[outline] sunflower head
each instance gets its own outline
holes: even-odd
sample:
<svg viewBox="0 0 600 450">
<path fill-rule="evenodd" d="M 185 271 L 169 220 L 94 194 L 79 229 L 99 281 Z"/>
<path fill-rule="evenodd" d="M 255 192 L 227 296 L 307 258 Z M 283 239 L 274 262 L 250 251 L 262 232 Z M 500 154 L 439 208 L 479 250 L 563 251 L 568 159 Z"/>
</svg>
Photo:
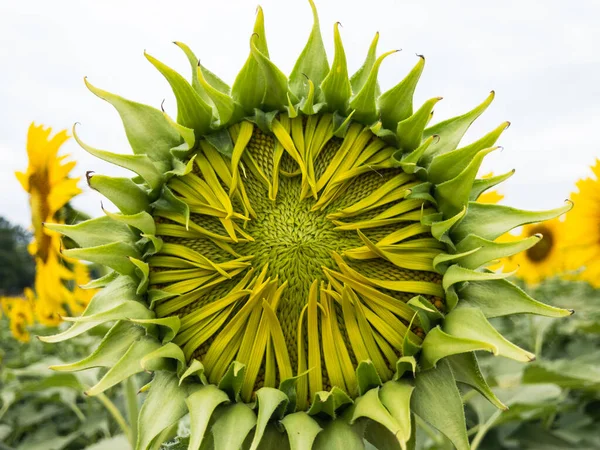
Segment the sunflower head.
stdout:
<svg viewBox="0 0 600 450">
<path fill-rule="evenodd" d="M 78 261 L 67 261 L 60 253 L 62 235 L 42 226 L 46 223 L 70 223 L 74 221 L 72 209 L 68 202 L 82 191 L 77 186 L 80 179 L 69 177 L 70 171 L 75 167 L 75 162 L 67 160 L 67 155 L 59 155 L 60 148 L 69 137 L 65 129 L 51 136 L 52 130 L 32 123 L 29 129 L 27 139 L 27 151 L 29 162 L 26 172 L 17 172 L 16 177 L 29 195 L 34 238 L 29 246 L 30 253 L 34 256 L 36 265 L 35 290 L 35 297 L 32 301 L 37 321 L 48 326 L 56 326 L 62 321 L 61 316 L 81 313 L 90 300 L 90 295 L 93 291 L 82 294 L 71 285 L 77 276 L 83 281 L 83 272 L 87 272 L 87 266 Z"/>
<path fill-rule="evenodd" d="M 576 207 L 566 215 L 564 238 L 564 244 L 566 256 L 566 265 L 569 270 L 578 271 L 574 278 L 586 281 L 596 288 L 600 286 L 600 203 L 597 198 L 600 181 L 600 160 L 597 159 L 595 165 L 591 167 L 594 176 L 577 181 L 577 191 L 571 195 L 571 199 L 576 203 Z"/>
<path fill-rule="evenodd" d="M 482 378 L 474 352 L 482 350 L 521 361 L 533 360 L 533 355 L 502 338 L 487 319 L 521 312 L 563 317 L 571 312 L 540 304 L 505 279 L 510 275 L 485 269 L 496 260 L 530 248 L 539 241 L 539 235 L 507 243 L 494 240 L 515 226 L 554 218 L 570 208 L 569 204 L 552 211 L 532 212 L 477 202 L 478 196 L 513 173 L 476 180 L 481 163 L 508 124 L 502 124 L 472 144 L 458 147 L 463 134 L 495 97 L 492 92 L 481 105 L 464 114 L 427 128 L 437 96 L 413 111 L 412 96 L 425 62 L 422 56 L 406 78 L 381 95 L 377 80 L 380 65 L 393 51 L 376 56 L 377 35 L 361 68 L 349 77 L 338 25 L 334 26 L 335 52 L 331 66 L 326 56 L 313 3 L 314 25 L 306 46 L 288 77 L 270 60 L 260 8 L 250 43 L 250 55 L 231 88 L 201 64 L 187 45 L 177 43 L 191 63 L 191 82 L 148 54 L 146 58 L 168 80 L 177 101 L 177 119 L 151 107 L 126 100 L 86 83 L 91 91 L 114 106 L 122 118 L 134 155 L 117 154 L 87 146 L 74 131 L 75 139 L 91 154 L 137 173 L 134 179 L 90 176 L 87 183 L 112 201 L 121 211 L 74 225 L 47 225 L 77 242 L 81 247 L 64 251 L 65 255 L 107 265 L 113 272 L 87 286 L 103 288 L 69 330 L 43 340 L 54 342 L 74 337 L 103 322 L 115 322 L 96 352 L 79 362 L 54 368 L 58 370 L 79 370 L 99 366 L 109 368 L 102 380 L 86 393 L 96 395 L 137 372 L 147 370 L 155 373 L 139 418 L 138 449 L 146 449 L 168 438 L 170 427 L 189 412 L 192 424 L 189 449 L 212 444 L 216 449 L 275 448 L 277 441 L 293 449 L 330 448 L 334 444 L 362 448 L 364 439 L 381 448 L 391 443 L 405 449 L 414 437 L 414 413 L 444 432 L 460 450 L 469 447 L 457 381 L 477 389 L 496 406 L 503 407 Z"/>
<path fill-rule="evenodd" d="M 10 330 L 14 338 L 22 342 L 28 342 L 30 339 L 30 334 L 27 328 L 32 325 L 34 321 L 33 304 L 33 293 L 29 288 L 25 288 L 24 297 L 0 297 L 0 314 L 5 314 L 10 322 Z"/>
</svg>

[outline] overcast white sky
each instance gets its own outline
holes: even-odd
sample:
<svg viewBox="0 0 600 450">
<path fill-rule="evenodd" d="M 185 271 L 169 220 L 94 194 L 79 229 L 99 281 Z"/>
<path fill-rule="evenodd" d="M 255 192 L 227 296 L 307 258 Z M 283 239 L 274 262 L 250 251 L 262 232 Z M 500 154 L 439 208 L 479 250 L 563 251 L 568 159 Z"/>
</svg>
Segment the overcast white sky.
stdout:
<svg viewBox="0 0 600 450">
<path fill-rule="evenodd" d="M 381 33 L 379 50 L 403 49 L 383 62 L 379 80 L 384 90 L 399 81 L 417 61 L 415 52 L 426 56 L 426 67 L 416 94 L 416 106 L 434 95 L 445 97 L 436 107 L 434 122 L 465 112 L 481 102 L 493 88 L 497 99 L 469 131 L 466 140 L 474 140 L 508 119 L 513 124 L 499 140 L 505 151 L 490 155 L 484 168 L 500 174 L 516 167 L 517 173 L 500 189 L 506 196 L 505 203 L 533 209 L 559 206 L 600 154 L 598 135 L 600 127 L 600 32 L 600 4 L 597 0 L 559 1 L 469 1 L 317 0 L 328 56 L 333 58 L 332 27 L 337 20 L 343 24 L 342 33 L 351 72 L 359 67 L 376 30 Z M 60 130 L 81 121 L 80 135 L 89 145 L 117 152 L 130 151 L 118 116 L 111 106 L 94 96 L 83 85 L 83 76 L 100 88 L 158 107 L 163 99 L 172 117 L 176 115 L 175 101 L 165 80 L 143 56 L 143 49 L 188 76 L 189 68 L 182 52 L 171 43 L 176 40 L 189 44 L 205 65 L 230 84 L 246 59 L 257 4 L 249 0 L 187 1 L 170 2 L 141 0 L 63 1 L 0 1 L 0 215 L 26 226 L 29 222 L 28 200 L 12 173 L 26 168 L 25 136 L 31 120 Z M 309 34 L 312 22 L 309 4 L 303 0 L 262 0 L 271 57 L 284 72 L 289 73 Z M 74 174 L 81 176 L 88 170 L 111 174 L 124 173 L 87 155 L 72 139 L 63 148 L 79 162 Z M 93 215 L 100 215 L 100 197 L 81 182 L 87 192 L 75 201 L 76 206 Z"/>
</svg>

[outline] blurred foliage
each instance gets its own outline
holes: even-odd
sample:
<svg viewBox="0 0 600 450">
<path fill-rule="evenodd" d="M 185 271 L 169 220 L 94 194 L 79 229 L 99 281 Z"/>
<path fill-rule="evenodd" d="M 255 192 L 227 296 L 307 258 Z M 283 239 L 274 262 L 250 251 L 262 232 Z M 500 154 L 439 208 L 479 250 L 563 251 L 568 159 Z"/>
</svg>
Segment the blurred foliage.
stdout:
<svg viewBox="0 0 600 450">
<path fill-rule="evenodd" d="M 31 239 L 31 234 L 21 226 L 13 225 L 1 216 L 0 219 L 0 296 L 21 295 L 25 287 L 32 287 L 35 275 L 35 266 L 33 258 L 27 251 L 27 247 Z"/>
<path fill-rule="evenodd" d="M 496 394 L 510 409 L 499 411 L 476 392 L 465 390 L 465 405 L 473 450 L 506 450 L 510 449 L 537 450 L 591 450 L 600 448 L 600 344 L 600 291 L 583 282 L 564 281 L 556 278 L 545 281 L 536 288 L 527 289 L 533 297 L 546 303 L 575 310 L 574 316 L 557 319 L 525 315 L 508 318 L 494 319 L 494 325 L 510 340 L 536 353 L 537 359 L 531 363 L 523 364 L 503 358 L 481 355 L 480 362 Z M 422 450 L 449 450 L 453 448 L 442 435 L 434 431 L 422 422 L 419 431 Z"/>
<path fill-rule="evenodd" d="M 561 319 L 550 319 L 526 315 L 508 318 L 494 319 L 494 324 L 514 342 L 537 353 L 537 360 L 525 365 L 505 358 L 480 355 L 480 362 L 496 394 L 510 409 L 499 411 L 478 394 L 465 388 L 464 395 L 468 424 L 474 450 L 590 450 L 600 448 L 600 313 L 600 290 L 595 290 L 586 283 L 551 279 L 529 291 L 538 299 L 554 305 L 574 309 L 575 315 Z M 98 381 L 101 370 L 70 373 L 51 372 L 49 365 L 74 361 L 86 355 L 95 347 L 106 330 L 97 329 L 95 334 L 57 344 L 45 344 L 35 339 L 22 345 L 10 337 L 6 320 L 0 319 L 0 450 L 127 450 L 135 433 L 135 423 L 140 399 L 136 397 L 137 386 L 118 386 L 109 390 L 105 399 L 85 397 L 81 392 Z M 422 421 L 418 420 L 419 448 L 423 450 L 452 450 L 452 444 Z M 163 445 L 162 449 L 175 450 L 187 448 L 187 439 L 182 437 Z M 185 417 L 171 435 L 187 436 L 189 430 L 189 417 Z M 127 408 L 127 390 L 134 405 L 133 411 Z M 51 332 L 42 327 L 31 330 L 34 334 Z M 137 387 L 149 381 L 143 373 Z"/>
<path fill-rule="evenodd" d="M 99 369 L 73 373 L 54 372 L 47 367 L 52 365 L 75 361 L 87 355 L 100 342 L 100 335 L 107 331 L 99 329 L 97 334 L 57 344 L 46 344 L 36 339 L 24 345 L 11 337 L 6 318 L 1 318 L 0 326 L 0 450 L 131 450 L 129 442 L 115 418 L 115 412 L 122 421 L 125 408 L 120 387 L 112 388 L 103 399 L 85 396 L 83 392 L 98 381 Z M 46 334 L 57 331 L 39 326 L 31 330 L 33 334 Z"/>
</svg>

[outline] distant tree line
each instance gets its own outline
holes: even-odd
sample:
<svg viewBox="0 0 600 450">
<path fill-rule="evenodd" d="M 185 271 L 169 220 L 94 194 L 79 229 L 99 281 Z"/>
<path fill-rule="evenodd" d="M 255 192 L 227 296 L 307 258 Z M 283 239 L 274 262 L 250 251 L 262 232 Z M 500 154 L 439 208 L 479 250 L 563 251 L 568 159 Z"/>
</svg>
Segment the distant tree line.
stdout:
<svg viewBox="0 0 600 450">
<path fill-rule="evenodd" d="M 29 287 L 33 286 L 35 275 L 35 265 L 34 260 L 27 250 L 27 247 L 31 240 L 32 236 L 27 230 L 20 226 L 11 224 L 8 220 L 0 216 L 0 296 L 20 295 L 23 291 L 25 287 Z"/>
</svg>

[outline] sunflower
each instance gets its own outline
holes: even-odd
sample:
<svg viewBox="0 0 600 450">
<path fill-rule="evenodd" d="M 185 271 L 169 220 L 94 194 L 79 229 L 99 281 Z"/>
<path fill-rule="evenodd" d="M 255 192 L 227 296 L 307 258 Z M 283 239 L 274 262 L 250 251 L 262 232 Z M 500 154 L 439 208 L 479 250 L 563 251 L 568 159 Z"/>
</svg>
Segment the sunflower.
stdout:
<svg viewBox="0 0 600 450">
<path fill-rule="evenodd" d="M 134 155 L 117 154 L 87 146 L 73 129 L 74 138 L 88 153 L 137 173 L 133 179 L 92 175 L 87 181 L 121 211 L 74 225 L 47 224 L 81 245 L 63 252 L 68 256 L 105 265 L 113 271 L 88 285 L 102 288 L 69 330 L 41 339 L 51 343 L 73 338 L 105 322 L 115 323 L 95 352 L 81 361 L 53 367 L 63 372 L 105 366 L 105 376 L 86 393 L 95 396 L 141 370 L 155 373 L 139 416 L 137 449 L 153 448 L 170 437 L 177 422 L 189 412 L 191 425 L 189 449 L 288 448 L 296 449 L 363 448 L 365 440 L 379 448 L 413 446 L 415 414 L 445 434 L 461 450 L 469 447 L 462 401 L 456 382 L 475 388 L 497 407 L 504 408 L 483 379 L 474 352 L 482 350 L 521 361 L 531 361 L 535 356 L 502 338 L 487 319 L 521 312 L 560 317 L 572 312 L 538 303 L 505 279 L 510 275 L 485 269 L 491 261 L 528 249 L 540 240 L 535 236 L 508 243 L 495 243 L 494 239 L 515 227 L 556 217 L 571 208 L 570 203 L 551 211 L 531 212 L 476 201 L 481 193 L 509 177 L 511 173 L 482 180 L 475 177 L 483 159 L 508 124 L 504 123 L 469 146 L 457 148 L 465 131 L 492 101 L 494 93 L 470 112 L 426 128 L 438 96 L 413 112 L 412 95 L 425 63 L 422 56 L 405 79 L 380 96 L 377 81 L 379 67 L 392 51 L 376 57 L 377 35 L 361 68 L 349 78 L 338 24 L 334 26 L 335 53 L 331 67 L 326 56 L 313 3 L 314 25 L 306 46 L 288 78 L 270 61 L 261 8 L 258 12 L 248 58 L 231 88 L 201 64 L 189 47 L 177 42 L 192 66 L 191 82 L 148 54 L 144 55 L 170 84 L 178 104 L 178 118 L 85 84 L 94 94 L 115 106 L 122 119 Z"/>
<path fill-rule="evenodd" d="M 523 226 L 521 234 L 511 239 L 527 238 L 537 236 L 541 238 L 537 245 L 521 253 L 515 255 L 507 259 L 514 265 L 518 266 L 519 270 L 517 276 L 530 284 L 536 284 L 545 279 L 564 273 L 566 268 L 564 244 L 565 240 L 564 222 L 557 218 L 542 223 L 532 224 Z"/>
<path fill-rule="evenodd" d="M 600 287 L 600 192 L 599 188 L 600 162 L 598 158 L 592 169 L 595 178 L 585 178 L 577 182 L 577 192 L 572 193 L 571 198 L 576 207 L 566 215 L 565 228 L 565 246 L 567 250 L 567 266 L 573 270 L 581 269 L 576 278 L 587 281 L 595 287 Z"/>
<path fill-rule="evenodd" d="M 26 298 L 20 297 L 4 297 L 0 298 L 0 314 L 4 313 L 7 317 L 10 323 L 10 329 L 14 338 L 22 342 L 28 342 L 30 339 L 30 334 L 26 327 L 33 325 L 34 321 L 33 312 L 32 293 L 30 289 L 26 288 L 24 292 Z"/>
<path fill-rule="evenodd" d="M 51 137 L 51 129 L 31 123 L 27 138 L 27 150 L 29 165 L 26 172 L 19 172 L 15 174 L 22 186 L 29 194 L 34 238 L 29 247 L 30 253 L 34 256 L 36 264 L 35 293 L 34 307 L 36 320 L 44 325 L 55 326 L 61 322 L 61 316 L 67 315 L 67 310 L 76 315 L 81 312 L 90 300 L 88 292 L 81 296 L 80 290 L 67 287 L 69 280 L 82 279 L 81 270 L 87 271 L 86 266 L 77 261 L 69 262 L 60 254 L 61 242 L 60 234 L 44 228 L 43 223 L 61 223 L 70 218 L 72 211 L 68 202 L 82 191 L 77 186 L 79 179 L 68 177 L 76 162 L 66 160 L 68 155 L 58 155 L 60 148 L 68 138 L 66 130 L 60 131 Z"/>
</svg>

